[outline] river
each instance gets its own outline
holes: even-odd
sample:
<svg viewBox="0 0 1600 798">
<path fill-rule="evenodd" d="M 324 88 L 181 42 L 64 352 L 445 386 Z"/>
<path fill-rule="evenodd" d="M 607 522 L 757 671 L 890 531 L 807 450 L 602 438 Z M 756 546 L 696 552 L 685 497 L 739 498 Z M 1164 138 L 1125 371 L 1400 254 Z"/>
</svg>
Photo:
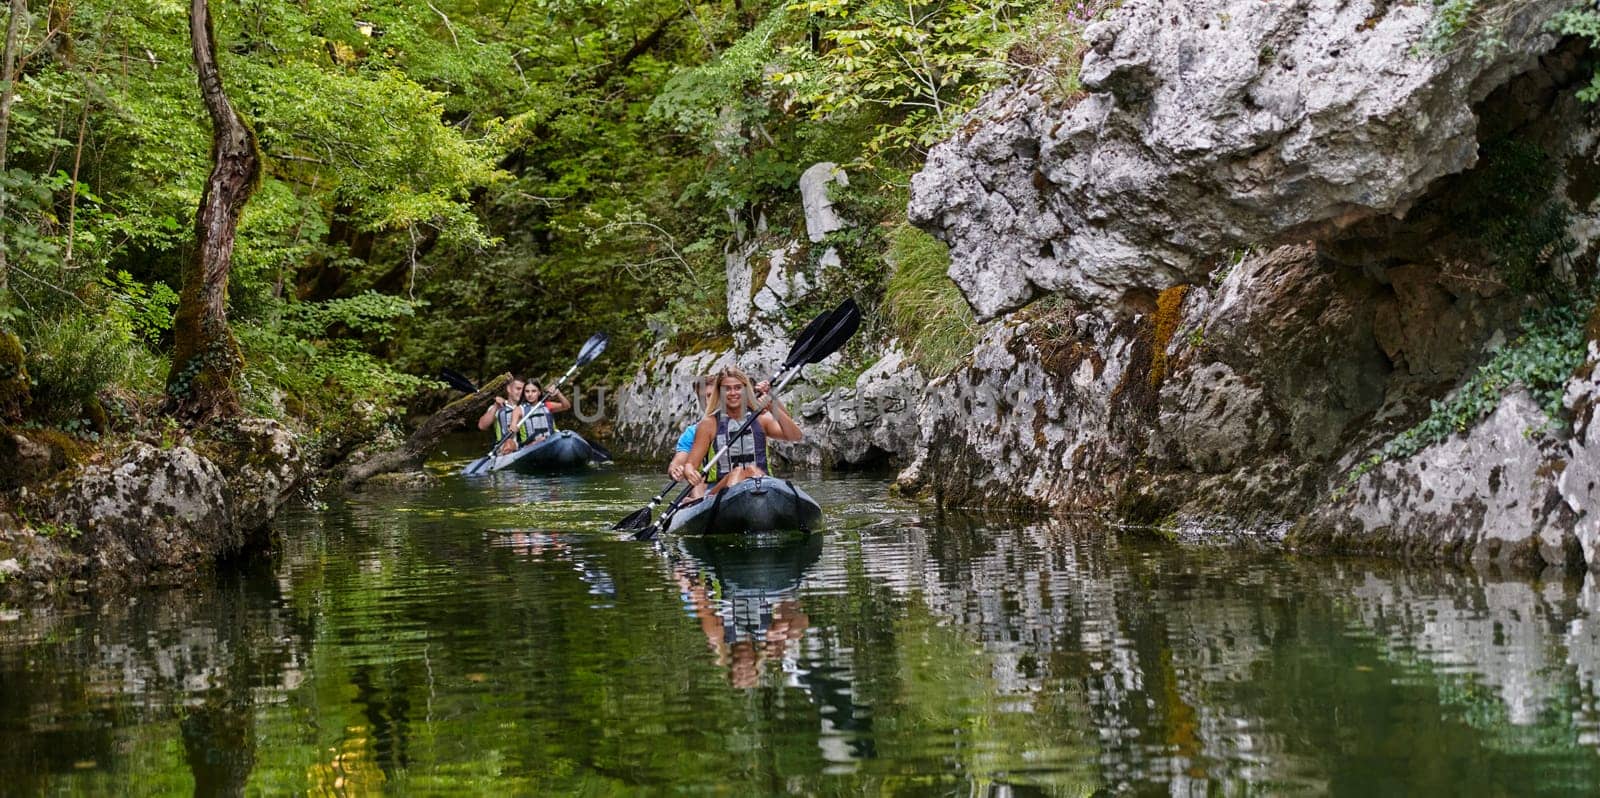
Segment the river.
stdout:
<svg viewBox="0 0 1600 798">
<path fill-rule="evenodd" d="M 283 544 L 271 558 L 228 565 L 193 586 L 0 609 L 0 794 L 610 794 L 614 793 L 1035 795 L 1256 793 L 1493 795 L 1594 794 L 1600 779 L 1600 595 L 1576 577 L 1529 578 L 1120 538 L 1093 522 L 942 515 L 887 497 L 887 478 L 833 475 L 804 479 L 827 512 L 827 531 L 727 543 L 676 538 L 635 543 L 606 528 L 664 484 L 658 475 L 618 467 L 583 477 L 451 477 L 421 493 L 364 495 L 291 511 L 278 524 Z"/>
</svg>

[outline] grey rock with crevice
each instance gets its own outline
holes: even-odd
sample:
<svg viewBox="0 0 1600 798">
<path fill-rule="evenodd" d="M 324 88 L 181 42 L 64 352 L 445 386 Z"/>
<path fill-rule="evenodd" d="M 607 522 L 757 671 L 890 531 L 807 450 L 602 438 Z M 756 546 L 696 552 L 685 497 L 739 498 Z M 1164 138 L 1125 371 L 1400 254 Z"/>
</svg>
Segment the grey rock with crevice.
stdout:
<svg viewBox="0 0 1600 798">
<path fill-rule="evenodd" d="M 1110 305 L 1175 283 L 1203 281 L 1218 256 L 1235 249 L 1334 232 L 1364 219 L 1405 212 L 1438 178 L 1470 168 L 1477 160 L 1479 123 L 1472 106 L 1554 47 L 1557 40 L 1544 26 L 1567 0 L 1484 3 L 1479 15 L 1498 13 L 1503 45 L 1483 51 L 1469 44 L 1436 54 L 1419 51 L 1436 9 L 1427 3 L 1382 5 L 1341 0 L 1264 3 L 1257 0 L 1131 0 L 1085 34 L 1090 45 L 1080 72 L 1086 95 L 1066 103 L 1037 81 L 998 91 L 987 98 L 953 139 L 936 146 L 912 183 L 909 219 L 951 245 L 951 273 L 981 318 L 993 318 L 1043 292 L 1060 291 L 1080 301 Z"/>
<path fill-rule="evenodd" d="M 90 575 L 100 584 L 169 580 L 175 575 L 205 568 L 215 561 L 266 545 L 270 524 L 306 471 L 292 433 L 272 420 L 244 419 L 214 425 L 201 447 L 182 445 L 164 449 L 137 440 L 117 461 L 66 474 L 24 499 L 30 517 L 54 530 L 47 541 L 35 535 L 34 544 L 62 551 L 41 551 L 29 560 Z"/>
</svg>

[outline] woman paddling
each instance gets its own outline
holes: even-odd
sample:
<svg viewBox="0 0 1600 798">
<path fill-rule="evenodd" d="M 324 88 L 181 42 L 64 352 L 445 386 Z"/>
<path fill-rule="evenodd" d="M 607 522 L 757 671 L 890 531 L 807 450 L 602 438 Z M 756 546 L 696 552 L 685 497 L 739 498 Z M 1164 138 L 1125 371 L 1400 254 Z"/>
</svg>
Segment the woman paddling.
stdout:
<svg viewBox="0 0 1600 798">
<path fill-rule="evenodd" d="M 698 424 L 693 447 L 688 458 L 689 463 L 702 462 L 714 444 L 717 452 L 717 472 L 720 477 L 711 492 L 721 491 L 752 477 L 766 476 L 768 440 L 800 441 L 803 434 L 781 403 L 771 396 L 769 383 L 752 386 L 747 375 L 736 367 L 727 365 L 716 374 L 715 389 L 707 415 Z M 744 423 L 748 413 L 766 409 L 745 434 L 734 441 L 729 440 Z M 693 485 L 702 481 L 699 469 L 690 469 L 688 476 Z"/>
<path fill-rule="evenodd" d="M 516 450 L 516 442 L 508 435 L 508 431 L 514 428 L 516 421 L 517 404 L 523 395 L 524 385 L 523 380 L 513 376 L 506 386 L 506 397 L 495 397 L 494 403 L 487 408 L 478 421 L 478 429 L 489 430 L 492 426 L 495 441 L 500 454 L 508 454 Z"/>
<path fill-rule="evenodd" d="M 552 414 L 570 409 L 572 403 L 556 388 L 551 391 L 549 400 L 543 402 L 543 389 L 537 381 L 529 380 L 523 385 L 521 401 L 514 410 L 511 423 L 517 431 L 516 439 L 520 446 L 526 446 L 543 440 L 556 431 Z"/>
</svg>

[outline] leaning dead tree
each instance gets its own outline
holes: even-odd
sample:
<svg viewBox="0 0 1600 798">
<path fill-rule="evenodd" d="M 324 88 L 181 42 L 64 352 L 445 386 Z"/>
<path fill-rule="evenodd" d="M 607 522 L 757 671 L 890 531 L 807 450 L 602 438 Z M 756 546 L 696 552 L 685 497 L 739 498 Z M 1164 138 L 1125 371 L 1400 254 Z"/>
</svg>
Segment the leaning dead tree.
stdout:
<svg viewBox="0 0 1600 798">
<path fill-rule="evenodd" d="M 237 413 L 240 407 L 233 382 L 242 368 L 242 357 L 227 322 L 226 305 L 228 281 L 238 224 L 243 208 L 259 183 L 261 159 L 255 134 L 230 103 L 224 91 L 217 62 L 214 32 L 206 0 L 190 0 L 190 30 L 193 56 L 201 94 L 213 124 L 211 156 L 213 167 L 205 186 L 196 217 L 194 253 L 185 268 L 179 306 L 173 323 L 174 349 L 167 385 L 170 409 L 178 416 L 194 423 Z"/>
<path fill-rule="evenodd" d="M 503 392 L 510 378 L 510 374 L 503 374 L 482 387 L 475 393 L 454 401 L 430 417 L 397 449 L 376 454 L 367 460 L 352 466 L 343 481 L 344 488 L 353 488 L 379 474 L 419 468 L 443 436 L 460 429 L 481 415 L 486 407 Z"/>
</svg>

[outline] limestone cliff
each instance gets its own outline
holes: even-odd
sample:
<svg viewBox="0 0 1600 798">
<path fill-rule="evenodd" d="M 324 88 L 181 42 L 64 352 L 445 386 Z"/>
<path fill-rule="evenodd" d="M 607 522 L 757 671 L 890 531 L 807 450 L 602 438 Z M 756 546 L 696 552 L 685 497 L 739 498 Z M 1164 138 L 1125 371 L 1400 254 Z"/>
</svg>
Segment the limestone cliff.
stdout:
<svg viewBox="0 0 1600 798">
<path fill-rule="evenodd" d="M 1516 384 L 1499 389 L 1485 415 L 1462 420 L 1454 434 L 1388 459 L 1374 454 L 1459 394 L 1497 350 L 1516 343 L 1527 310 L 1589 296 L 1596 277 L 1600 114 L 1574 97 L 1595 62 L 1584 43 L 1547 34 L 1545 22 L 1567 2 L 1481 4 L 1493 41 L 1431 50 L 1432 6 L 1314 0 L 1291 3 L 1131 1 L 1091 34 L 1080 98 L 1060 98 L 1027 84 L 992 95 L 954 139 L 937 147 L 913 184 L 911 218 L 952 245 L 952 275 L 981 315 L 998 316 L 1048 290 L 1051 299 L 1001 319 L 964 369 L 925 396 L 919 453 L 900 483 L 951 502 L 1104 510 L 1120 518 L 1196 532 L 1267 532 L 1296 546 L 1535 565 L 1600 567 L 1600 449 L 1594 428 L 1596 333 L 1590 329 L 1588 361 L 1568 377 L 1563 409 L 1553 419 Z"/>
</svg>

